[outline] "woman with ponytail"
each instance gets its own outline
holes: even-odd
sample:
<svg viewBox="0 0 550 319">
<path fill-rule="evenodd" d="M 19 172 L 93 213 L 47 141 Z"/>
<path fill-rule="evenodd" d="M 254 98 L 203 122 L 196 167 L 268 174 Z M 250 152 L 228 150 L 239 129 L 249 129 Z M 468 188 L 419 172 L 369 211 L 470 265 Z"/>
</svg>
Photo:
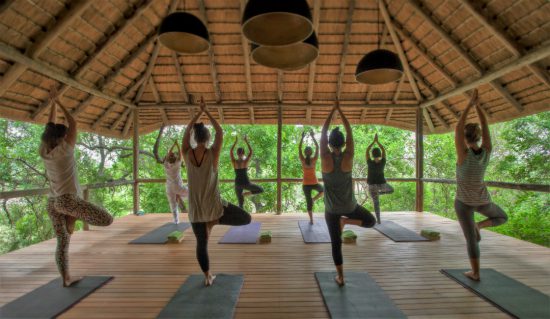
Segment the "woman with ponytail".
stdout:
<svg viewBox="0 0 550 319">
<path fill-rule="evenodd" d="M 250 224 L 251 216 L 244 210 L 223 200 L 220 194 L 218 182 L 218 169 L 220 153 L 223 143 L 223 130 L 207 109 L 203 99 L 201 97 L 200 110 L 190 122 L 185 131 L 182 141 L 182 151 L 187 168 L 188 176 L 189 219 L 197 241 L 196 254 L 199 264 L 205 276 L 205 287 L 213 284 L 215 276 L 211 274 L 209 266 L 209 259 L 207 247 L 210 233 L 213 226 L 219 224 L 236 226 Z M 208 117 L 215 130 L 215 139 L 212 146 L 208 147 L 210 139 L 210 131 L 201 123 L 196 123 L 203 113 Z M 197 147 L 191 148 L 191 138 L 192 134 Z"/>
<path fill-rule="evenodd" d="M 367 148 L 366 153 L 366 157 L 368 168 L 367 181 L 369 194 L 372 198 L 378 225 L 381 223 L 379 195 L 394 193 L 393 187 L 387 183 L 384 174 L 384 170 L 386 163 L 386 151 L 383 145 L 379 141 L 376 133 L 373 141 Z M 375 143 L 378 147 L 372 149 Z M 371 148 L 372 150 L 372 159 L 371 156 Z"/>
<path fill-rule="evenodd" d="M 318 159 L 319 151 L 318 144 L 314 136 L 313 131 L 309 133 L 315 145 L 315 153 L 313 154 L 312 148 L 308 146 L 302 152 L 302 146 L 306 133 L 304 130 L 299 145 L 299 156 L 303 171 L 303 191 L 306 199 L 307 209 L 310 221 L 310 224 L 313 224 L 313 203 L 323 196 L 324 190 L 323 186 L 318 181 L 316 175 L 316 163 Z M 313 190 L 317 191 L 316 196 L 312 198 L 312 192 Z"/>
</svg>

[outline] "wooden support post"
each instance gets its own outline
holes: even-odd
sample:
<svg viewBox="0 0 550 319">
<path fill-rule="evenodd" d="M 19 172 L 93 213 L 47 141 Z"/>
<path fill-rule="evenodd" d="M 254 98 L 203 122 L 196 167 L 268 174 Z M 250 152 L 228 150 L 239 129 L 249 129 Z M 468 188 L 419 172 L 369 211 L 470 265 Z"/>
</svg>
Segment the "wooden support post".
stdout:
<svg viewBox="0 0 550 319">
<path fill-rule="evenodd" d="M 90 200 L 89 199 L 89 189 L 87 188 L 86 187 L 83 191 L 83 199 L 86 201 Z M 89 224 L 85 222 L 83 222 L 83 230 L 85 231 L 89 231 Z"/>
<path fill-rule="evenodd" d="M 423 158 L 424 154 L 423 145 L 423 114 L 422 109 L 419 108 L 416 112 L 416 132 L 415 136 L 416 144 L 416 212 L 423 212 L 424 208 L 424 199 L 423 170 Z"/>
<path fill-rule="evenodd" d="M 140 209 L 139 194 L 139 173 L 138 175 L 139 169 L 139 112 L 137 109 L 132 112 L 133 124 L 133 208 L 134 214 L 137 214 Z"/>
<path fill-rule="evenodd" d="M 282 159 L 282 108 L 280 104 L 278 107 L 277 137 L 277 198 L 276 213 L 281 215 L 282 211 L 282 188 L 281 181 Z"/>
<path fill-rule="evenodd" d="M 308 103 L 312 103 L 313 99 L 315 79 L 316 69 L 316 60 L 314 60 L 309 66 L 308 84 L 307 99 Z M 315 32 L 318 32 L 319 22 L 320 22 L 321 0 L 313 0 L 313 27 Z"/>
</svg>

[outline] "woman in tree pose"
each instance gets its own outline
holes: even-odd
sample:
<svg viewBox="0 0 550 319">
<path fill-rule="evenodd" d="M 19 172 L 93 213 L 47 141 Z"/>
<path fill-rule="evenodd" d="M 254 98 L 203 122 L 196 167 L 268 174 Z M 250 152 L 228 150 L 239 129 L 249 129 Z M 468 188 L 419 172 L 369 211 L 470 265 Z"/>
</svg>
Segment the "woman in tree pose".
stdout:
<svg viewBox="0 0 550 319">
<path fill-rule="evenodd" d="M 332 254 L 337 272 L 335 279 L 336 283 L 341 286 L 345 284 L 343 270 L 342 244 L 341 235 L 345 224 L 357 225 L 363 227 L 373 227 L 376 221 L 374 216 L 366 209 L 358 204 L 354 196 L 352 180 L 352 173 L 354 150 L 354 142 L 351 128 L 347 119 L 337 103 L 327 118 L 323 126 L 320 144 L 321 154 L 322 174 L 325 187 L 325 218 L 329 231 L 332 247 Z M 337 126 L 332 130 L 329 137 L 327 134 L 332 118 L 335 112 L 339 113 L 346 131 L 346 138 Z"/>
<path fill-rule="evenodd" d="M 177 141 L 172 145 L 168 153 L 164 158 L 160 159 L 158 155 L 158 148 L 160 143 L 160 139 L 163 129 L 162 127 L 159 132 L 159 137 L 156 142 L 154 148 L 154 152 L 153 152 L 158 163 L 163 164 L 166 176 L 166 193 L 173 216 L 174 223 L 178 225 L 179 221 L 178 204 L 181 203 L 182 207 L 182 213 L 186 212 L 185 206 L 182 199 L 188 199 L 188 189 L 183 183 L 181 176 L 181 169 L 183 161 L 183 157 Z M 173 152 L 175 147 L 177 149 L 177 153 Z"/>
<path fill-rule="evenodd" d="M 206 108 L 204 101 L 201 97 L 200 110 L 190 122 L 185 131 L 182 142 L 182 149 L 188 173 L 189 201 L 189 217 L 197 242 L 196 255 L 201 268 L 205 276 L 205 285 L 209 286 L 213 284 L 215 276 L 211 274 L 209 267 L 209 259 L 207 247 L 210 233 L 213 226 L 217 224 L 228 225 L 245 225 L 251 223 L 251 216 L 244 210 L 223 200 L 220 195 L 218 183 L 218 167 L 220 154 L 223 143 L 223 132 L 221 127 Z M 195 123 L 203 113 L 206 115 L 215 129 L 215 139 L 211 147 L 207 148 L 210 138 L 210 133 L 203 123 Z M 193 132 L 193 136 L 196 143 L 195 149 L 191 148 L 191 128 Z"/>
<path fill-rule="evenodd" d="M 43 160 L 50 185 L 50 195 L 47 206 L 47 211 L 52 223 L 57 239 L 57 245 L 55 254 L 57 266 L 63 280 L 63 286 L 68 287 L 82 278 L 71 278 L 69 271 L 69 263 L 68 254 L 70 238 L 74 230 L 76 219 L 95 226 L 109 226 L 113 221 L 112 216 L 104 209 L 84 200 L 80 196 L 81 192 L 77 174 L 77 170 L 74 158 L 74 150 L 77 139 L 77 123 L 65 106 L 56 98 L 57 92 L 53 89 L 50 93 L 51 109 L 48 122 L 42 135 L 39 153 Z M 56 122 L 57 116 L 57 105 L 59 105 L 69 126 Z"/>
<path fill-rule="evenodd" d="M 369 193 L 372 198 L 378 225 L 381 223 L 380 210 L 379 195 L 394 193 L 394 189 L 386 182 L 384 175 L 384 170 L 386 163 L 386 152 L 384 146 L 379 142 L 377 133 L 375 137 L 372 143 L 367 147 L 366 154 L 368 169 L 367 181 Z M 372 159 L 371 156 L 371 149 L 375 143 L 379 147 L 372 148 Z"/>
<path fill-rule="evenodd" d="M 472 270 L 463 274 L 474 281 L 480 281 L 480 252 L 478 243 L 480 239 L 480 228 L 496 226 L 503 224 L 507 221 L 507 216 L 501 208 L 492 202 L 484 180 L 484 175 L 489 162 L 492 147 L 490 134 L 486 116 L 479 104 L 477 90 L 474 90 L 470 101 L 460 118 L 455 130 L 455 143 L 457 154 L 457 164 L 456 169 L 457 189 L 455 201 L 455 210 L 466 240 L 468 253 Z M 476 123 L 465 124 L 468 114 L 473 106 L 475 107 L 481 126 Z M 488 218 L 478 223 L 474 222 L 474 212 L 478 212 Z M 481 146 L 478 145 L 481 139 Z"/>
<path fill-rule="evenodd" d="M 307 210 L 310 220 L 310 224 L 313 224 L 313 216 L 312 211 L 314 202 L 323 196 L 324 190 L 323 186 L 318 181 L 316 175 L 316 165 L 319 154 L 319 147 L 312 130 L 310 133 L 311 138 L 315 145 L 315 153 L 313 154 L 312 148 L 308 146 L 302 152 L 302 146 L 306 133 L 304 130 L 299 145 L 299 156 L 303 171 L 303 190 L 306 200 Z M 312 198 L 312 192 L 313 190 L 317 191 L 316 196 Z"/>
<path fill-rule="evenodd" d="M 244 140 L 248 148 L 248 153 L 245 158 L 245 152 L 243 148 L 239 147 L 237 150 L 237 158 L 235 158 L 234 153 L 234 149 L 238 141 L 238 137 L 235 137 L 235 141 L 230 150 L 230 155 L 231 161 L 235 171 L 235 190 L 239 205 L 240 208 L 243 208 L 244 202 L 244 197 L 251 195 L 259 194 L 264 192 L 263 188 L 258 185 L 251 183 L 248 176 L 248 166 L 253 153 L 252 149 L 246 136 L 244 136 Z"/>
</svg>

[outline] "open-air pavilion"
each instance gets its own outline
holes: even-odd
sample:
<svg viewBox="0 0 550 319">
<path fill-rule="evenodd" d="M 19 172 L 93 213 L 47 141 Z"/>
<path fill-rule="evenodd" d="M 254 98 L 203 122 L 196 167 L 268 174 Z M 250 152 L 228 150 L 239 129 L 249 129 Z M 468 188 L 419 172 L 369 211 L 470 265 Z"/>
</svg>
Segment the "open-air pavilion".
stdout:
<svg viewBox="0 0 550 319">
<path fill-rule="evenodd" d="M 139 211 L 139 184 L 164 181 L 139 179 L 139 136 L 159 129 L 163 125 L 185 125 L 198 109 L 196 102 L 202 95 L 216 118 L 223 124 L 278 125 L 277 178 L 264 181 L 277 183 L 277 204 L 272 214 L 255 217 L 275 233 L 270 246 L 220 248 L 212 242 L 213 267 L 229 273 L 244 273 L 246 279 L 235 311 L 235 318 L 323 318 L 329 316 L 312 272 L 332 269 L 328 247 L 303 245 L 296 223 L 300 215 L 286 214 L 281 218 L 281 182 L 300 182 L 281 177 L 281 126 L 297 124 L 321 125 L 336 100 L 353 124 L 380 124 L 416 132 L 416 177 L 410 181 L 416 182 L 416 212 L 393 213 L 389 218 L 415 231 L 438 226 L 444 239 L 435 243 L 395 243 L 374 232 L 361 229 L 358 243 L 345 251 L 348 269 L 365 269 L 409 318 L 505 318 L 510 316 L 438 272 L 443 267 L 464 267 L 467 262 L 458 223 L 424 212 L 423 184 L 428 182 L 451 183 L 455 181 L 424 179 L 423 135 L 451 132 L 475 87 L 479 90 L 481 105 L 492 124 L 550 110 L 550 2 L 543 0 L 308 0 L 319 43 L 319 57 L 307 67 L 291 72 L 272 69 L 255 63 L 250 56 L 250 43 L 241 31 L 241 19 L 247 0 L 174 0 L 9 0 L 0 2 L 0 118 L 46 124 L 50 87 L 56 86 L 82 130 L 120 139 L 134 139 L 133 179 L 121 182 L 83 186 L 85 198 L 90 189 L 127 184 L 133 185 L 134 212 Z M 187 276 L 198 271 L 194 257 L 194 239 L 189 235 L 180 246 L 128 246 L 126 242 L 161 223 L 162 214 L 142 217 L 130 216 L 117 219 L 111 228 L 76 233 L 72 242 L 72 268 L 77 273 L 114 275 L 115 279 L 61 316 L 68 318 L 149 318 L 157 315 Z M 550 295 L 550 258 L 549 249 L 494 233 L 484 236 L 485 266 L 494 268 L 546 294 Z M 57 277 L 53 256 L 55 239 L 0 256 L 0 306 L 5 304 Z M 158 41 L 157 32 L 163 18 L 175 10 L 184 10 L 201 18 L 209 32 L 211 46 L 204 54 L 182 55 L 168 49 Z M 397 53 L 405 72 L 399 81 L 382 85 L 364 85 L 355 80 L 355 67 L 366 53 L 382 47 Z M 549 185 L 488 182 L 493 187 L 550 192 Z M 0 199 L 47 195 L 47 189 L 0 192 Z M 223 226 L 213 233 L 214 241 L 223 234 Z"/>
</svg>

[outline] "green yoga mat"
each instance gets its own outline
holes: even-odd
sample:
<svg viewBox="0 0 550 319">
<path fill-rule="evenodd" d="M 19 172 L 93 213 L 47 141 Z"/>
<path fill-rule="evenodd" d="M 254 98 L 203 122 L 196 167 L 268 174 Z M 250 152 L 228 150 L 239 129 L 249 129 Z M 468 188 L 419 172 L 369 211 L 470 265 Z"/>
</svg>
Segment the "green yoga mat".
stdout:
<svg viewBox="0 0 550 319">
<path fill-rule="evenodd" d="M 324 301 L 333 319 L 340 318 L 347 318 L 351 319 L 362 318 L 390 318 L 394 319 L 407 318 L 393 302 L 380 286 L 365 272 L 345 272 L 346 285 L 341 287 L 334 282 L 335 272 L 316 272 L 315 276 L 322 293 Z"/>
<path fill-rule="evenodd" d="M 93 292 L 110 281 L 114 277 L 96 276 L 88 276 L 69 287 L 62 287 L 62 282 L 61 278 L 56 279 L 38 288 L 3 306 L 0 310 L 0 318 L 22 318 L 55 318 L 73 306 Z"/>
<path fill-rule="evenodd" d="M 550 318 L 550 297 L 537 290 L 530 287 L 493 269 L 489 268 L 480 270 L 481 281 L 474 281 L 464 276 L 463 273 L 471 269 L 442 269 L 441 272 L 503 311 L 517 318 L 528 318 L 533 319 Z"/>
<path fill-rule="evenodd" d="M 213 285 L 209 287 L 204 287 L 204 275 L 191 275 L 188 278 L 157 317 L 166 319 L 187 318 L 191 318 L 232 319 L 244 280 L 243 275 L 233 275 L 221 274 L 217 275 Z"/>
</svg>

